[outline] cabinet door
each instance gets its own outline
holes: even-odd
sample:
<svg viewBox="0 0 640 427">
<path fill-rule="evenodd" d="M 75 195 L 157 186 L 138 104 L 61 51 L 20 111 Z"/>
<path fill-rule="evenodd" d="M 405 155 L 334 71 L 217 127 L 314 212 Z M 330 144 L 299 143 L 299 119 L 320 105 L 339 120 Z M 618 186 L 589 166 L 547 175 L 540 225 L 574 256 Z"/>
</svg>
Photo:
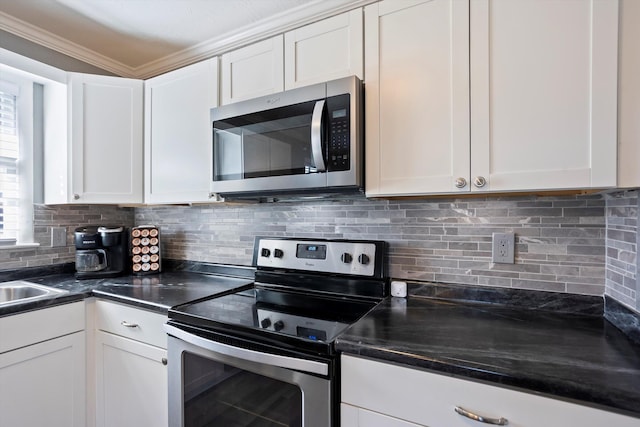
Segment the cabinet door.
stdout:
<svg viewBox="0 0 640 427">
<path fill-rule="evenodd" d="M 142 81 L 115 77 L 69 73 L 71 145 L 71 202 L 82 203 L 141 203 L 143 191 L 142 183 L 143 171 L 143 85 Z"/>
<path fill-rule="evenodd" d="M 360 408 L 342 403 L 340 408 L 341 412 L 341 427 L 422 427 L 418 424 L 412 423 Z"/>
<path fill-rule="evenodd" d="M 284 85 L 283 35 L 274 37 L 222 55 L 221 62 L 221 89 L 222 95 L 221 104 L 227 104 L 283 91 Z"/>
<path fill-rule="evenodd" d="M 284 39 L 285 65 L 285 90 L 354 75 L 363 78 L 363 18 L 361 9 L 357 9 L 286 33 Z"/>
<path fill-rule="evenodd" d="M 621 0 L 620 5 L 619 67 L 618 118 L 618 187 L 629 188 L 635 188 L 640 187 L 640 169 L 637 164 L 640 158 L 640 113 L 640 66 L 640 28 L 637 24 L 640 20 L 640 3 L 636 0 Z"/>
<path fill-rule="evenodd" d="M 32 427 L 48 426 L 57 427 L 85 427 L 85 341 L 84 332 L 78 332 L 59 338 L 53 339 L 5 353 L 0 354 L 0 425 Z"/>
<path fill-rule="evenodd" d="M 385 196 L 464 191 L 468 191 L 469 161 L 469 115 L 468 2 L 455 0 L 411 1 L 396 1 L 388 0 L 365 7 L 366 172 L 366 196 Z M 460 189 L 455 186 L 457 178 L 464 178 L 465 184 Z"/>
<path fill-rule="evenodd" d="M 618 0 L 471 0 L 470 22 L 472 179 L 482 176 L 488 183 L 478 191 L 497 191 L 605 187 L 616 186 L 616 121 Z"/>
<path fill-rule="evenodd" d="M 168 425 L 167 369 L 163 362 L 166 357 L 166 350 L 146 344 L 100 331 L 96 331 L 96 358 L 97 382 L 96 427 L 130 427 L 149 426 L 160 427 Z"/>
<path fill-rule="evenodd" d="M 218 58 L 213 58 L 145 81 L 145 203 L 183 203 L 208 201 L 211 163 L 211 136 L 210 109 L 217 106 Z"/>
</svg>

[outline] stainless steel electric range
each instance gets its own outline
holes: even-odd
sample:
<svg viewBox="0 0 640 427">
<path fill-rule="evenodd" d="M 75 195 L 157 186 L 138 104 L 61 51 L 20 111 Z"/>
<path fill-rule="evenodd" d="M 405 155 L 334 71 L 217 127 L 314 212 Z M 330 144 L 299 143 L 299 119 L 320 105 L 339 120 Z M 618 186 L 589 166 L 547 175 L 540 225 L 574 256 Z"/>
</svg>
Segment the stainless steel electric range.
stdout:
<svg viewBox="0 0 640 427">
<path fill-rule="evenodd" d="M 339 391 L 339 361 L 334 346 L 335 337 L 370 310 L 388 294 L 388 280 L 386 272 L 387 244 L 381 241 L 332 240 L 276 238 L 256 238 L 252 265 L 256 266 L 255 283 L 226 294 L 202 299 L 172 308 L 166 328 L 168 335 L 169 388 L 169 419 L 171 427 L 200 427 L 209 426 L 242 427 L 255 426 L 330 427 L 338 425 Z"/>
</svg>

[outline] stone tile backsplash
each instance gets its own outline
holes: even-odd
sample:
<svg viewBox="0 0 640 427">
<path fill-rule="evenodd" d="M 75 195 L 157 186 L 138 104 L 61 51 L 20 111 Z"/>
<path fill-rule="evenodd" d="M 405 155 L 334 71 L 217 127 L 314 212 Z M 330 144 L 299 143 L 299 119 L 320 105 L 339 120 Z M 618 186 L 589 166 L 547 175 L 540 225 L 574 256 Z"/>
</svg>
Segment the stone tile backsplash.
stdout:
<svg viewBox="0 0 640 427">
<path fill-rule="evenodd" d="M 610 296 L 622 304 L 640 313 L 640 298 L 638 294 L 640 287 L 638 275 L 637 250 L 640 243 L 640 234 L 638 227 L 640 212 L 640 200 L 637 190 L 610 194 L 606 196 L 606 217 L 607 225 L 606 248 L 606 295 Z"/>
<path fill-rule="evenodd" d="M 246 204 L 225 203 L 195 206 L 172 206 L 129 208 L 97 205 L 35 206 L 35 236 L 40 248 L 0 249 L 0 270 L 74 262 L 73 229 L 80 225 L 101 223 L 131 226 L 149 223 L 161 226 L 164 258 L 250 266 L 255 236 L 282 236 L 320 238 L 378 239 L 390 242 L 390 275 L 397 279 L 540 290 L 589 295 L 606 294 L 639 313 L 637 262 L 639 201 L 636 190 L 605 195 L 542 197 L 531 196 L 470 198 L 439 198 L 423 200 L 368 200 L 364 199 Z M 511 231 L 516 233 L 516 264 L 495 264 L 491 262 L 491 233 Z M 53 225 L 67 228 L 67 247 L 50 248 L 50 229 Z"/>
<path fill-rule="evenodd" d="M 379 239 L 390 242 L 390 273 L 393 278 L 399 279 L 518 288 L 590 295 L 603 295 L 605 285 L 605 199 L 599 195 L 592 196 L 476 198 L 472 199 L 459 198 L 422 200 L 349 200 L 261 204 L 218 204 L 189 207 L 144 207 L 135 209 L 135 224 L 155 224 L 161 227 L 164 256 L 168 258 L 228 264 L 251 265 L 254 236 L 289 236 L 319 238 Z M 491 240 L 493 232 L 516 232 L 516 264 L 495 264 L 491 262 Z"/>
<path fill-rule="evenodd" d="M 90 206 L 84 205 L 58 205 L 52 206 L 34 205 L 34 223 L 35 241 L 41 245 L 35 248 L 5 249 L 0 249 L 0 270 L 5 270 L 67 263 L 75 261 L 75 247 L 73 241 L 73 234 L 75 227 L 92 224 L 110 224 L 123 225 L 129 227 L 133 226 L 134 212 L 132 208 L 120 208 L 113 206 L 94 205 Z M 51 247 L 51 227 L 65 227 L 67 231 L 67 245 L 63 247 Z"/>
</svg>

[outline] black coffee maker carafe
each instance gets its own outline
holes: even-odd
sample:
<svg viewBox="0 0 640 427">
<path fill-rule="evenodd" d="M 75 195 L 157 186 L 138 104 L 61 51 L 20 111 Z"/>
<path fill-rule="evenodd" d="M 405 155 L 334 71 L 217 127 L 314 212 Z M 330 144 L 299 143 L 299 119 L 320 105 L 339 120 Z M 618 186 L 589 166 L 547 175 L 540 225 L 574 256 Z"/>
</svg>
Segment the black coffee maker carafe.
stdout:
<svg viewBox="0 0 640 427">
<path fill-rule="evenodd" d="M 80 279 L 87 278 L 95 278 L 114 277 L 124 274 L 127 269 L 128 242 L 125 226 L 83 226 L 75 229 L 74 238 L 76 250 L 76 277 Z"/>
</svg>

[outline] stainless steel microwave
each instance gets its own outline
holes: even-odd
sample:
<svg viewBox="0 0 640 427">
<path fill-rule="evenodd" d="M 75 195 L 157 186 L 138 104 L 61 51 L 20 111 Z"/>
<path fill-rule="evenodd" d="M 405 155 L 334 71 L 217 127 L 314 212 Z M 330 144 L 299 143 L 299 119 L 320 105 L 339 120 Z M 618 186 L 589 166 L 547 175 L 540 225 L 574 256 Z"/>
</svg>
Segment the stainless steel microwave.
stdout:
<svg viewBox="0 0 640 427">
<path fill-rule="evenodd" d="M 252 197 L 345 192 L 363 189 L 363 144 L 362 139 L 363 113 L 363 84 L 357 77 L 353 76 L 215 108 L 211 110 L 213 136 L 211 192 L 226 197 Z"/>
</svg>

